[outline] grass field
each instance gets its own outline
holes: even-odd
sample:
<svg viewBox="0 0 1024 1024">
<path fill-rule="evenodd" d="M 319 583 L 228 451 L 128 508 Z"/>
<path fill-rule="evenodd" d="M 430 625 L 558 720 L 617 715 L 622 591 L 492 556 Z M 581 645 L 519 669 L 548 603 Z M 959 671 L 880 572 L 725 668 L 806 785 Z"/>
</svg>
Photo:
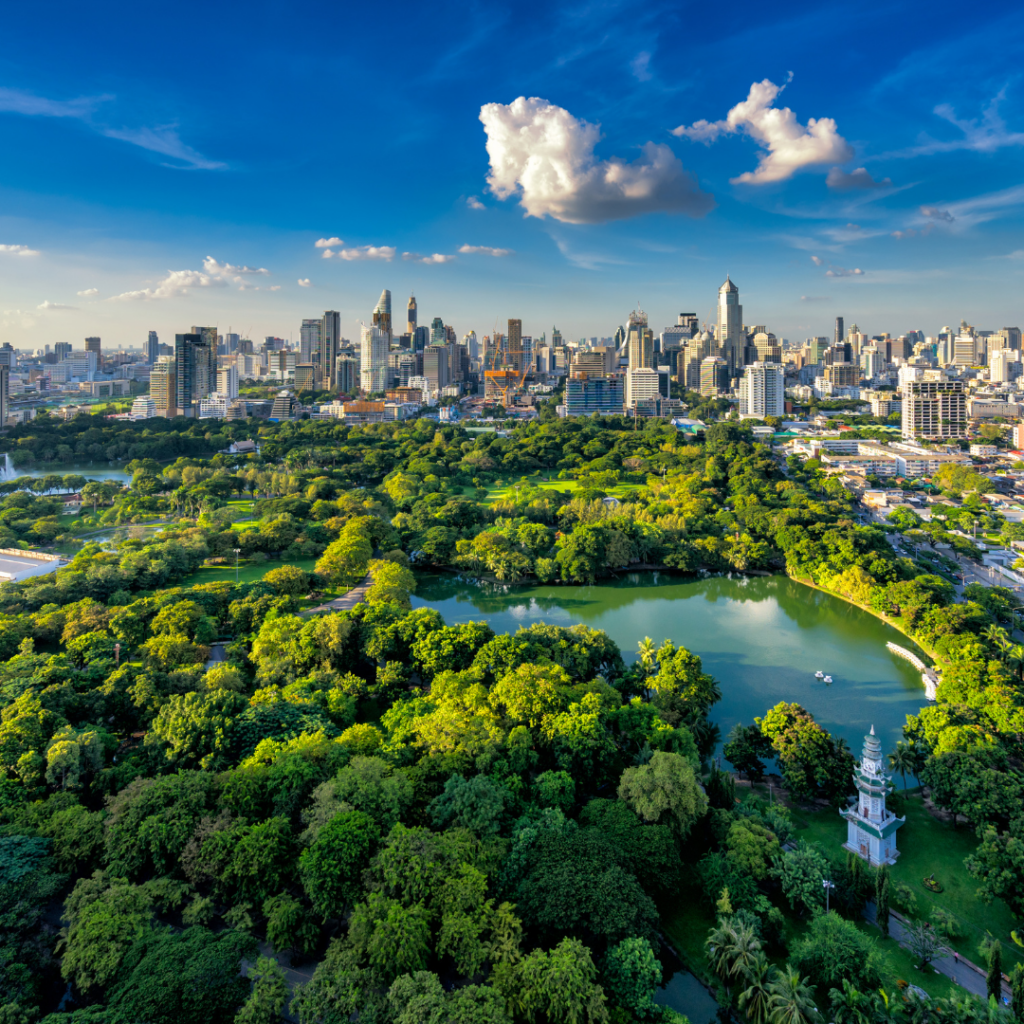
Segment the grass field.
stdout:
<svg viewBox="0 0 1024 1024">
<path fill-rule="evenodd" d="M 580 482 L 575 480 L 556 480 L 542 481 L 532 480 L 529 485 L 543 489 L 553 489 L 565 492 L 573 492 L 580 488 Z M 486 502 L 492 502 L 508 496 L 515 496 L 516 484 L 488 488 Z M 626 494 L 640 489 L 643 485 L 630 483 L 625 483 L 617 485 L 610 489 L 601 488 L 608 494 L 621 497 Z"/>
<path fill-rule="evenodd" d="M 259 563 L 240 563 L 238 571 L 238 582 L 249 583 L 258 581 L 270 570 L 286 565 L 293 565 L 307 572 L 313 571 L 316 559 L 302 559 L 294 561 L 286 561 L 277 559 Z M 233 563 L 225 566 L 204 566 L 191 575 L 183 579 L 179 585 L 185 587 L 206 583 L 225 581 L 235 583 L 235 567 Z"/>
</svg>

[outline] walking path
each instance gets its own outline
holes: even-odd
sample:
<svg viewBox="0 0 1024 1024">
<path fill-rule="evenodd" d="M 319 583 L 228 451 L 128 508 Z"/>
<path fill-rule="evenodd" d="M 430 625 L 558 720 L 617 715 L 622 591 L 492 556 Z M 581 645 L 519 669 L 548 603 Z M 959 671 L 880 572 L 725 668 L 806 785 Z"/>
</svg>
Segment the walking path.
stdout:
<svg viewBox="0 0 1024 1024">
<path fill-rule="evenodd" d="M 372 584 L 372 577 L 368 573 L 358 584 L 342 596 L 314 607 L 304 610 L 301 614 L 306 615 L 349 610 L 364 600 L 366 592 Z"/>
<path fill-rule="evenodd" d="M 967 991 L 978 996 L 983 1000 L 987 1000 L 987 991 L 986 982 L 987 972 L 962 956 L 956 957 L 952 951 L 943 947 L 940 955 L 930 963 L 929 967 L 949 978 Z M 905 919 L 895 911 L 890 911 L 889 930 L 890 935 L 901 947 L 908 948 L 908 925 Z M 875 902 L 867 902 L 863 914 L 864 918 L 877 926 Z M 1009 985 L 1004 978 L 1002 985 L 1004 998 L 1009 999 L 1012 993 Z"/>
</svg>

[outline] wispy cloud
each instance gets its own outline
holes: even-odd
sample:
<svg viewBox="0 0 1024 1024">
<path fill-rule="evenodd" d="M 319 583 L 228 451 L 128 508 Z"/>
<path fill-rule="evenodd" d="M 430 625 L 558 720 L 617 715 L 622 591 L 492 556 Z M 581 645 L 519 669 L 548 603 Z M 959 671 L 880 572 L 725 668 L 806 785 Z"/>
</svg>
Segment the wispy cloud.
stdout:
<svg viewBox="0 0 1024 1024">
<path fill-rule="evenodd" d="M 961 231 L 1006 215 L 1010 211 L 1024 206 L 1024 185 L 1018 185 L 1010 188 L 962 200 L 920 206 L 921 223 L 930 223 L 955 231 Z"/>
<path fill-rule="evenodd" d="M 811 304 L 824 303 L 832 301 L 831 297 L 827 296 L 812 296 L 802 295 L 799 300 L 803 303 L 807 303 Z"/>
<path fill-rule="evenodd" d="M 689 126 L 682 125 L 672 130 L 674 135 L 709 144 L 724 135 L 744 132 L 756 141 L 764 151 L 755 170 L 733 178 L 731 182 L 758 185 L 785 181 L 804 168 L 831 163 L 838 165 L 853 158 L 853 149 L 839 133 L 834 118 L 810 118 L 805 126 L 800 124 L 795 113 L 789 108 L 778 108 L 773 104 L 786 85 L 779 86 L 766 79 L 751 85 L 747 99 L 735 105 L 723 120 L 712 122 L 700 120 Z"/>
<path fill-rule="evenodd" d="M 91 288 L 79 291 L 77 293 L 78 297 L 88 298 L 95 297 L 99 293 L 97 288 Z"/>
<path fill-rule="evenodd" d="M 865 272 L 859 268 L 848 268 L 837 266 L 830 266 L 825 275 L 827 277 L 834 278 L 838 278 L 856 276 L 862 276 Z"/>
<path fill-rule="evenodd" d="M 514 251 L 510 249 L 485 246 L 476 246 L 465 244 L 460 246 L 458 252 L 464 254 L 475 254 L 486 255 L 494 257 L 503 257 L 512 254 Z"/>
<path fill-rule="evenodd" d="M 639 52 L 636 56 L 630 63 L 631 72 L 638 81 L 643 82 L 649 81 L 653 76 L 650 66 L 652 56 L 649 51 L 644 50 Z"/>
<path fill-rule="evenodd" d="M 56 100 L 15 89 L 0 88 L 0 112 L 40 117 L 65 118 L 81 121 L 102 136 L 125 142 L 177 162 L 165 165 L 179 169 L 219 170 L 227 167 L 225 163 L 207 158 L 181 140 L 175 124 L 151 127 L 145 126 L 134 128 L 124 127 L 116 128 L 102 122 L 96 115 L 101 107 L 116 100 L 116 96 L 109 94 L 79 97 L 68 100 Z"/>
<path fill-rule="evenodd" d="M 58 311 L 63 310 L 74 310 L 79 307 L 59 303 L 55 303 L 48 300 L 45 300 L 37 306 L 37 309 L 41 311 L 47 311 L 54 310 Z"/>
<path fill-rule="evenodd" d="M 487 209 L 485 205 L 476 195 L 467 197 L 466 203 L 469 208 L 473 210 L 482 210 Z"/>
<path fill-rule="evenodd" d="M 39 250 L 34 250 L 22 244 L 0 244 L 0 253 L 6 253 L 21 256 L 35 256 L 40 254 Z"/>
<path fill-rule="evenodd" d="M 123 141 L 180 162 L 181 165 L 190 169 L 207 170 L 220 170 L 228 167 L 225 163 L 208 159 L 180 139 L 176 126 L 170 125 L 153 128 L 123 129 L 105 128 L 100 132 L 107 137 Z"/>
</svg>

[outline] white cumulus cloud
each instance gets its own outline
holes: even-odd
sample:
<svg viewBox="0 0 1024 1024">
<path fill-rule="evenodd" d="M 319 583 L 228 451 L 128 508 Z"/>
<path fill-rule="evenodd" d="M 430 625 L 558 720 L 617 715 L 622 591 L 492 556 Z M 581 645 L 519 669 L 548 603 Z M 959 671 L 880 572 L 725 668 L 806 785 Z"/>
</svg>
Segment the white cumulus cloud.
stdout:
<svg viewBox="0 0 1024 1024">
<path fill-rule="evenodd" d="M 18 244 L 0 244 L 0 253 L 7 253 L 22 256 L 34 256 L 40 254 L 38 250 L 34 250 L 24 245 Z"/>
<path fill-rule="evenodd" d="M 485 204 L 476 196 L 469 196 L 466 201 L 468 208 L 475 210 L 481 210 L 486 209 Z"/>
<path fill-rule="evenodd" d="M 858 189 L 892 188 L 892 182 L 888 177 L 877 181 L 863 166 L 847 173 L 838 167 L 832 167 L 827 175 L 826 183 L 829 188 L 840 191 Z"/>
<path fill-rule="evenodd" d="M 764 151 L 755 170 L 731 179 L 733 183 L 765 184 L 787 180 L 802 169 L 829 163 L 836 164 L 846 162 L 853 157 L 853 149 L 838 132 L 836 122 L 830 118 L 810 118 L 806 125 L 801 125 L 792 109 L 774 107 L 775 100 L 784 88 L 767 79 L 751 85 L 747 99 L 734 106 L 723 120 L 712 122 L 700 120 L 689 126 L 682 125 L 673 130 L 674 135 L 709 144 L 723 135 L 744 132 L 756 141 Z"/>
<path fill-rule="evenodd" d="M 208 255 L 203 262 L 203 271 L 189 270 L 171 271 L 153 287 L 129 291 L 112 297 L 109 301 L 148 301 L 174 297 L 187 294 L 191 289 L 223 287 L 233 284 L 243 291 L 251 288 L 246 279 L 252 276 L 264 276 L 270 273 L 266 268 L 258 268 L 221 262 Z M 269 290 L 278 290 L 276 286 Z"/>
<path fill-rule="evenodd" d="M 513 250 L 505 248 L 500 248 L 485 246 L 476 246 L 465 244 L 459 247 L 459 253 L 468 254 L 476 254 L 487 255 L 495 257 L 503 257 L 512 254 Z"/>
<path fill-rule="evenodd" d="M 99 293 L 97 288 L 90 288 L 84 290 L 78 291 L 77 294 L 79 297 L 83 297 L 90 298 L 95 296 Z"/>
<path fill-rule="evenodd" d="M 345 243 L 339 237 L 334 236 L 330 238 L 321 238 L 314 243 L 316 248 L 320 248 L 322 249 L 331 247 L 336 248 L 342 247 Z"/>
<path fill-rule="evenodd" d="M 330 248 L 324 248 L 322 257 L 326 259 L 335 258 L 344 261 L 381 260 L 390 262 L 395 257 L 397 250 L 392 246 L 366 246 L 346 248 L 335 251 Z"/>
<path fill-rule="evenodd" d="M 568 223 L 595 223 L 655 212 L 680 213 L 703 217 L 715 204 L 712 196 L 703 192 L 668 146 L 648 142 L 642 148 L 642 156 L 630 163 L 615 157 L 602 161 L 593 153 L 600 136 L 599 126 L 578 119 L 564 109 L 539 98 L 519 97 L 510 104 L 491 103 L 482 106 L 480 115 L 487 137 L 486 147 L 490 159 L 489 188 L 500 200 L 516 195 L 527 216 L 551 218 Z"/>
<path fill-rule="evenodd" d="M 309 278 L 303 279 L 298 279 L 298 283 L 299 287 L 307 288 L 311 287 L 311 282 Z"/>
<path fill-rule="evenodd" d="M 45 300 L 37 306 L 37 309 L 42 311 L 53 310 L 72 310 L 77 309 L 77 307 L 59 303 L 55 303 L 48 300 Z"/>
</svg>

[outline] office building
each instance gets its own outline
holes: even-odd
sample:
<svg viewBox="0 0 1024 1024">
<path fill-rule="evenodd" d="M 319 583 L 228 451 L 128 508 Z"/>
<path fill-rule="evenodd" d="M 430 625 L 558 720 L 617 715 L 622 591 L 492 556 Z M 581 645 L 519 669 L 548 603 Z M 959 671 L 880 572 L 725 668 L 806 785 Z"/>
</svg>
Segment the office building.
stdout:
<svg viewBox="0 0 1024 1024">
<path fill-rule="evenodd" d="M 570 378 L 566 381 L 563 401 L 566 416 L 585 416 L 594 414 L 611 415 L 618 415 L 622 413 L 624 401 L 623 379 L 619 376 L 601 376 L 603 377 Z"/>
<path fill-rule="evenodd" d="M 700 378 L 699 387 L 701 395 L 705 397 L 717 397 L 728 390 L 730 377 L 728 362 L 720 356 L 709 356 L 700 363 Z"/>
<path fill-rule="evenodd" d="M 987 360 L 987 345 L 984 355 L 981 351 L 982 345 L 973 328 L 961 320 L 960 332 L 953 338 L 952 349 L 952 364 L 960 366 L 971 366 L 980 365 Z"/>
<path fill-rule="evenodd" d="M 864 377 L 869 380 L 873 379 L 881 374 L 886 364 L 883 357 L 876 344 L 871 344 L 863 347 L 860 354 L 860 363 Z"/>
<path fill-rule="evenodd" d="M 70 343 L 58 342 L 54 346 L 55 359 L 58 363 L 72 353 L 73 347 Z"/>
<path fill-rule="evenodd" d="M 822 364 L 825 354 L 829 347 L 829 338 L 822 336 L 818 336 L 807 341 L 807 360 L 808 364 Z"/>
<path fill-rule="evenodd" d="M 699 323 L 695 313 L 680 313 L 677 318 L 677 324 L 667 328 L 660 334 L 660 351 L 664 352 L 672 348 L 683 348 L 699 331 Z"/>
<path fill-rule="evenodd" d="M 299 354 L 301 363 L 312 363 L 319 357 L 320 343 L 320 335 L 322 324 L 322 319 L 302 319 L 300 330 L 300 341 Z"/>
<path fill-rule="evenodd" d="M 157 361 L 159 354 L 159 341 L 157 331 L 149 331 L 146 349 L 146 360 L 150 365 L 154 365 Z"/>
<path fill-rule="evenodd" d="M 216 390 L 219 395 L 230 401 L 238 398 L 238 372 L 236 364 L 219 368 L 217 376 L 217 386 Z"/>
<path fill-rule="evenodd" d="M 177 334 L 175 338 L 175 387 L 177 415 L 194 418 L 198 410 L 198 403 L 210 395 L 215 376 L 210 374 L 210 358 L 211 354 L 202 334 L 194 331 L 188 334 Z"/>
<path fill-rule="evenodd" d="M 990 350 L 989 357 L 990 380 L 994 383 L 1011 383 L 1022 376 L 1021 357 L 1021 351 L 1009 348 Z"/>
<path fill-rule="evenodd" d="M 155 402 L 152 395 L 139 395 L 134 399 L 130 415 L 131 420 L 135 421 L 153 418 L 157 415 Z"/>
<path fill-rule="evenodd" d="M 367 394 L 383 392 L 389 385 L 388 377 L 389 373 L 388 359 L 390 348 L 390 333 L 375 324 L 370 326 L 363 326 L 361 332 L 360 389 Z M 381 318 L 380 322 L 390 322 L 390 307 L 385 313 L 380 313 Z M 375 319 L 380 311 L 380 303 L 374 313 Z M 388 305 L 390 305 L 390 293 L 386 293 L 388 297 Z"/>
<path fill-rule="evenodd" d="M 440 317 L 433 318 L 430 330 L 430 339 L 429 344 L 433 346 L 446 344 L 446 333 L 444 323 Z"/>
<path fill-rule="evenodd" d="M 471 331 L 462 338 L 462 344 L 466 346 L 472 366 L 477 366 L 480 358 L 480 345 L 475 331 Z"/>
<path fill-rule="evenodd" d="M 10 414 L 10 368 L 7 366 L 0 366 L 0 427 L 6 426 L 8 418 Z"/>
<path fill-rule="evenodd" d="M 850 363 L 835 363 L 824 367 L 823 378 L 834 387 L 855 387 L 859 384 L 861 376 L 860 366 Z"/>
<path fill-rule="evenodd" d="M 154 364 L 150 377 L 150 394 L 154 401 L 155 411 L 154 415 L 173 419 L 177 414 L 175 363 L 164 357 Z"/>
<path fill-rule="evenodd" d="M 653 331 L 648 327 L 648 315 L 643 310 L 635 310 L 630 313 L 627 323 L 626 334 L 624 346 L 624 353 L 629 369 L 654 368 L 654 342 Z"/>
<path fill-rule="evenodd" d="M 764 331 L 759 331 L 753 335 L 753 358 L 750 362 L 773 363 L 782 363 L 782 349 L 775 335 Z"/>
<path fill-rule="evenodd" d="M 296 392 L 300 393 L 305 392 L 310 392 L 316 390 L 316 368 L 314 364 L 310 363 L 298 363 L 295 368 L 294 381 Z"/>
<path fill-rule="evenodd" d="M 87 337 L 85 340 L 85 351 L 90 352 L 95 352 L 98 359 L 101 357 L 101 337 Z"/>
<path fill-rule="evenodd" d="M 427 382 L 427 388 L 431 396 L 438 394 L 441 390 L 449 384 L 449 374 L 450 364 L 447 346 L 439 345 L 431 345 L 423 352 L 423 375 Z"/>
<path fill-rule="evenodd" d="M 661 376 L 657 369 L 645 367 L 630 367 L 625 373 L 625 406 L 627 411 L 635 411 L 637 404 L 661 397 L 660 382 Z"/>
<path fill-rule="evenodd" d="M 845 341 L 844 318 L 841 316 L 835 318 L 834 340 L 833 338 L 833 343 L 837 345 Z"/>
<path fill-rule="evenodd" d="M 336 362 L 340 345 L 340 314 L 336 311 L 325 311 L 321 321 L 319 344 L 320 385 L 322 390 L 335 390 L 337 386 L 336 369 Z"/>
<path fill-rule="evenodd" d="M 373 326 L 378 328 L 382 334 L 386 335 L 389 348 L 392 334 L 392 315 L 391 294 L 388 289 L 384 289 L 373 312 L 371 322 Z"/>
<path fill-rule="evenodd" d="M 768 416 L 782 417 L 784 413 L 785 392 L 783 367 L 779 364 L 756 362 L 745 368 L 739 389 L 739 412 L 741 417 L 749 417 L 763 419 Z"/>
<path fill-rule="evenodd" d="M 507 356 L 506 364 L 518 371 L 523 372 L 524 358 L 522 328 L 522 323 L 520 319 L 508 319 Z"/>
<path fill-rule="evenodd" d="M 358 391 L 360 383 L 359 376 L 359 361 L 351 355 L 344 354 L 337 357 L 335 364 L 335 372 L 336 388 L 339 394 L 352 394 Z"/>
<path fill-rule="evenodd" d="M 967 417 L 966 398 L 963 381 L 943 379 L 918 379 L 905 381 L 901 385 L 902 399 L 902 433 L 904 438 L 940 439 L 965 437 L 967 432 Z M 930 372 L 929 376 L 937 377 L 940 371 Z"/>
<path fill-rule="evenodd" d="M 743 328 L 743 309 L 739 301 L 739 290 L 727 274 L 727 281 L 719 288 L 718 319 L 716 338 L 727 366 L 730 378 L 734 377 L 742 370 L 746 337 Z"/>
<path fill-rule="evenodd" d="M 413 347 L 416 352 L 422 352 L 426 348 L 430 341 L 430 328 L 423 326 L 418 326 L 414 334 L 413 343 Z"/>
<path fill-rule="evenodd" d="M 410 336 L 411 340 L 415 338 L 417 327 L 418 309 L 415 297 L 411 295 L 408 301 L 407 308 L 407 324 L 406 331 Z"/>
</svg>

